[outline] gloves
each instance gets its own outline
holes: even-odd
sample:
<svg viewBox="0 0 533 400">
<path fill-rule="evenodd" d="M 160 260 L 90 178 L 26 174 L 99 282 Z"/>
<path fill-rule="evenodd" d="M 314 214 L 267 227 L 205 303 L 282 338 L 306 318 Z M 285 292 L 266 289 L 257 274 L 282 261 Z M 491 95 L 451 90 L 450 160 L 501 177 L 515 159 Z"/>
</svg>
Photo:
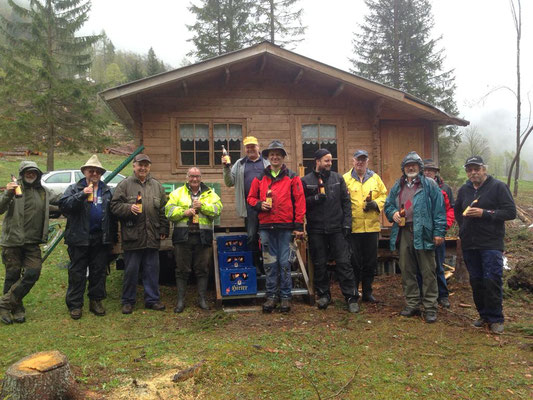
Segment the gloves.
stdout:
<svg viewBox="0 0 533 400">
<path fill-rule="evenodd" d="M 314 196 L 315 200 L 322 203 L 323 202 L 326 200 L 327 196 L 328 195 L 324 194 L 320 193 L 322 194 L 317 194 Z"/>
<path fill-rule="evenodd" d="M 347 239 L 350 237 L 351 233 L 351 228 L 342 228 L 342 232 L 344 237 Z"/>
<path fill-rule="evenodd" d="M 380 212 L 379 207 L 375 201 L 371 201 L 367 203 L 366 204 L 364 208 L 365 213 L 366 212 L 371 211 L 375 211 Z"/>
</svg>

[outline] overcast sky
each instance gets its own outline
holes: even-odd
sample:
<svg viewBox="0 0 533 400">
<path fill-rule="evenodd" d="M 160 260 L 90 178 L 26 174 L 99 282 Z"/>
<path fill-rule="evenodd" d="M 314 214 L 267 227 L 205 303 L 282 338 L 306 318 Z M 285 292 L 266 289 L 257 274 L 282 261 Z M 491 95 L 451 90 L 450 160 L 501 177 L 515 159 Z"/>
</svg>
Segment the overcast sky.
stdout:
<svg viewBox="0 0 533 400">
<path fill-rule="evenodd" d="M 515 97 L 508 90 L 501 90 L 491 95 L 482 103 L 481 99 L 492 89 L 503 85 L 516 89 L 516 36 L 508 0 L 431 0 L 435 23 L 434 36 L 442 35 L 441 46 L 445 49 L 447 69 L 455 69 L 457 89 L 456 98 L 460 112 L 459 116 L 468 120 L 490 138 L 492 145 L 511 148 L 514 141 L 516 106 Z M 153 47 L 156 55 L 166 63 L 177 68 L 191 48 L 191 43 L 186 40 L 192 36 L 185 25 L 194 23 L 194 18 L 187 9 L 190 0 L 92 0 L 92 9 L 89 21 L 83 29 L 83 33 L 98 33 L 104 29 L 117 49 L 146 54 L 149 48 Z M 303 23 L 308 26 L 305 40 L 292 50 L 300 54 L 347 71 L 351 66 L 348 58 L 352 56 L 352 37 L 366 12 L 363 0 L 301 0 L 300 5 L 304 10 Z M 528 115 L 529 107 L 527 96 L 533 90 L 533 0 L 522 0 L 522 78 L 523 114 Z M 533 137 L 527 147 L 529 154 L 533 154 Z M 532 160 L 529 167 L 533 169 Z"/>
</svg>

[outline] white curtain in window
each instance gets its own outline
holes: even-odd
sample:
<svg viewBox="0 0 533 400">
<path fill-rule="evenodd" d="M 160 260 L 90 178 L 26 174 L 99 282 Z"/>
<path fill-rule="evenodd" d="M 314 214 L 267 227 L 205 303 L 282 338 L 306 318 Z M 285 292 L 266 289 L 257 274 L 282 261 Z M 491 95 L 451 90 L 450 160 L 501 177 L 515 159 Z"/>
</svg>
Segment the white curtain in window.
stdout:
<svg viewBox="0 0 533 400">
<path fill-rule="evenodd" d="M 302 125 L 302 139 L 303 143 L 308 144 L 314 144 L 318 143 L 320 137 L 320 143 L 325 144 L 336 144 L 336 125 L 319 124 L 312 124 L 310 125 Z"/>
</svg>

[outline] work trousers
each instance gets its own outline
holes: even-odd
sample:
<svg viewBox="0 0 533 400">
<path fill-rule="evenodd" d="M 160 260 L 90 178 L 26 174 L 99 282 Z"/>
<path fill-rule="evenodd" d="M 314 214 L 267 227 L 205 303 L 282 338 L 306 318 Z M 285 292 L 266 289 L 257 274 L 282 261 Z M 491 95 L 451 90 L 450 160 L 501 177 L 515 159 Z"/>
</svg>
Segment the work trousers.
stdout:
<svg viewBox="0 0 533 400">
<path fill-rule="evenodd" d="M 358 296 L 355 285 L 354 276 L 354 272 L 350 263 L 350 245 L 341 232 L 328 234 L 316 233 L 309 233 L 309 249 L 314 268 L 314 287 L 319 297 L 326 296 L 330 298 L 330 281 L 327 269 L 328 255 L 331 254 L 334 258 L 336 264 L 335 270 L 343 296 L 345 297 L 346 301 L 357 300 Z"/>
<path fill-rule="evenodd" d="M 68 287 L 66 295 L 66 304 L 69 310 L 82 308 L 84 303 L 84 295 L 88 279 L 88 295 L 89 299 L 98 301 L 106 298 L 106 276 L 110 246 L 102 243 L 102 235 L 95 235 L 90 238 L 88 246 L 69 246 L 68 251 L 71 262 L 68 268 Z"/>
<path fill-rule="evenodd" d="M 504 322 L 503 309 L 502 303 L 503 299 L 502 277 L 503 271 L 503 253 L 499 250 L 463 250 L 463 257 L 470 276 L 470 283 L 472 288 L 474 301 L 478 312 L 481 318 L 489 323 L 499 323 Z"/>
<path fill-rule="evenodd" d="M 210 256 L 212 252 L 212 246 L 202 245 L 199 233 L 189 233 L 187 242 L 175 244 L 174 251 L 176 267 L 176 281 L 181 279 L 187 281 L 190 274 L 193 268 L 197 279 L 203 277 L 208 278 L 209 274 L 209 266 Z"/>
<path fill-rule="evenodd" d="M 247 234 L 247 243 L 249 251 L 252 251 L 254 265 L 259 272 L 261 272 L 261 260 L 259 246 L 259 241 L 258 228 L 259 224 L 258 219 L 258 215 L 257 211 L 253 208 L 247 204 L 247 216 L 244 221 Z"/>
<path fill-rule="evenodd" d="M 418 250 L 414 248 L 414 241 L 413 237 L 412 226 L 400 229 L 400 257 L 399 262 L 401 271 L 403 292 L 406 300 L 407 306 L 411 308 L 418 308 L 421 302 L 426 311 L 436 311 L 438 294 L 434 250 Z M 419 290 L 416 274 L 419 271 L 422 277 L 422 291 Z"/>
<path fill-rule="evenodd" d="M 377 266 L 377 256 L 378 248 L 379 232 L 369 232 L 365 233 L 352 233 L 350 237 L 352 249 L 352 267 L 354 271 L 356 294 L 361 282 L 363 297 L 368 298 L 372 293 L 372 286 Z"/>
<path fill-rule="evenodd" d="M 291 239 L 292 231 L 287 229 L 272 229 L 270 230 L 258 230 L 261 240 L 263 260 L 263 264 L 266 276 L 266 298 L 274 298 L 278 297 L 278 287 L 279 289 L 279 298 L 291 299 L 292 282 L 291 275 L 291 269 L 289 261 L 289 248 Z"/>
<path fill-rule="evenodd" d="M 135 304 L 136 298 L 136 290 L 139 274 L 139 270 L 142 264 L 142 281 L 144 289 L 144 301 L 146 306 L 150 306 L 160 301 L 159 280 L 159 253 L 158 249 L 145 248 L 147 249 L 131 250 L 124 252 L 124 260 L 125 264 L 123 280 L 123 290 L 121 304 Z"/>
<path fill-rule="evenodd" d="M 19 311 L 24 311 L 23 303 L 23 299 L 35 284 L 40 276 L 42 265 L 41 251 L 38 244 L 24 244 L 26 245 L 15 247 L 2 247 L 2 260 L 6 269 L 6 273 L 3 290 L 3 295 L 0 299 L 0 307 L 14 312 Z"/>
<path fill-rule="evenodd" d="M 436 273 L 438 289 L 438 299 L 447 298 L 449 297 L 449 293 L 446 280 L 445 278 L 443 265 L 445 258 L 445 242 L 440 245 L 435 247 L 435 253 Z M 420 292 L 422 289 L 422 276 L 418 271 L 417 275 L 417 279 Z"/>
</svg>

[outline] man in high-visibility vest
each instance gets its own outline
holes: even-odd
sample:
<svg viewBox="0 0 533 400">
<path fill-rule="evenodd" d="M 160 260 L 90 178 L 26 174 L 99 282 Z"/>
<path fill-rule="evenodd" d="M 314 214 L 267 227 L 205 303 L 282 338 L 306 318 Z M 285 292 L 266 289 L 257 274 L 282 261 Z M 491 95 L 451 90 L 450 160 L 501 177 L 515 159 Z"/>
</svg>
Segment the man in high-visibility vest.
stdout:
<svg viewBox="0 0 533 400">
<path fill-rule="evenodd" d="M 167 218 L 175 224 L 172 239 L 176 263 L 177 303 L 174 312 L 181 313 L 185 307 L 185 293 L 189 276 L 193 268 L 196 276 L 198 292 L 198 304 L 201 309 L 208 310 L 206 295 L 209 272 L 209 261 L 212 250 L 214 220 L 220 215 L 222 208 L 221 200 L 214 190 L 202 183 L 201 171 L 195 167 L 191 167 L 187 173 L 187 183 L 172 192 L 165 207 L 165 213 Z"/>
</svg>

